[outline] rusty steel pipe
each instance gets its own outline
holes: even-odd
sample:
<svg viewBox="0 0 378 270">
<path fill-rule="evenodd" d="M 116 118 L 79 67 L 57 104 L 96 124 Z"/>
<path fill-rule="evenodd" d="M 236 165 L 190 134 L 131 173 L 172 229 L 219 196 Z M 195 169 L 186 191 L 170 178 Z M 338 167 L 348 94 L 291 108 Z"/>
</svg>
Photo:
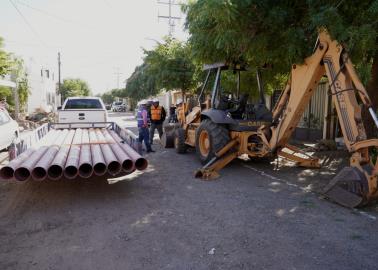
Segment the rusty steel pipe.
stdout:
<svg viewBox="0 0 378 270">
<path fill-rule="evenodd" d="M 15 159 L 11 161 L 6 165 L 0 169 L 0 178 L 4 180 L 9 180 L 14 178 L 14 173 L 17 167 L 19 167 L 28 157 L 32 155 L 35 150 L 34 148 L 29 148 L 23 153 Z"/>
<path fill-rule="evenodd" d="M 110 147 L 107 143 L 105 138 L 100 129 L 96 129 L 95 131 L 98 139 L 99 139 L 102 152 L 107 166 L 107 169 L 108 173 L 114 176 L 120 173 L 122 169 L 122 167 L 120 163 Z"/>
<path fill-rule="evenodd" d="M 35 148 L 37 149 L 27 158 L 18 166 L 14 173 L 14 176 L 16 180 L 21 181 L 25 181 L 29 179 L 31 175 L 31 172 L 37 162 L 38 162 L 48 149 L 48 145 L 52 142 L 56 140 L 56 136 L 61 132 L 59 131 L 52 130 L 42 139 L 38 142 Z"/>
<path fill-rule="evenodd" d="M 101 149 L 100 145 L 98 143 L 98 139 L 95 131 L 92 127 L 89 131 L 90 148 L 92 157 L 92 162 L 94 174 L 101 176 L 105 174 L 107 170 L 107 168 Z"/>
<path fill-rule="evenodd" d="M 30 156 L 15 170 L 14 175 L 15 179 L 19 181 L 25 181 L 29 179 L 31 175 L 31 172 L 35 165 L 45 153 L 48 149 L 48 146 L 43 146 L 33 152 L 34 153 Z"/>
<path fill-rule="evenodd" d="M 79 129 L 76 129 L 75 133 L 67 159 L 64 169 L 63 173 L 65 177 L 69 179 L 73 179 L 77 177 L 78 175 L 78 168 L 80 155 L 81 147 L 82 133 L 82 129 L 78 128 Z"/>
<path fill-rule="evenodd" d="M 59 180 L 63 175 L 63 169 L 70 149 L 71 145 L 75 132 L 75 130 L 69 130 L 69 131 L 64 141 L 55 157 L 51 163 L 47 171 L 47 172 L 49 179 L 54 180 Z"/>
<path fill-rule="evenodd" d="M 135 168 L 139 170 L 145 170 L 148 166 L 148 161 L 138 153 L 131 147 L 127 144 L 121 142 L 123 141 L 118 135 L 118 134 L 111 130 L 109 132 L 110 134 L 118 144 L 127 154 L 131 158 L 135 165 Z"/>
<path fill-rule="evenodd" d="M 47 178 L 47 173 L 50 163 L 53 161 L 65 139 L 68 134 L 68 130 L 66 129 L 56 135 L 56 139 L 54 143 L 50 146 L 49 147 L 47 151 L 44 155 L 37 163 L 34 167 L 31 173 L 33 180 L 40 181 L 41 181 Z"/>
<path fill-rule="evenodd" d="M 81 148 L 80 152 L 79 167 L 79 175 L 83 178 L 88 178 L 93 174 L 93 170 L 91 152 L 89 143 L 90 141 L 89 136 L 88 129 L 83 129 L 82 134 Z"/>
<path fill-rule="evenodd" d="M 104 129 L 102 132 L 109 145 L 118 159 L 122 165 L 123 170 L 128 173 L 131 173 L 134 169 L 134 163 L 130 157 L 130 156 L 125 153 L 121 147 L 116 142 L 107 129 Z"/>
</svg>

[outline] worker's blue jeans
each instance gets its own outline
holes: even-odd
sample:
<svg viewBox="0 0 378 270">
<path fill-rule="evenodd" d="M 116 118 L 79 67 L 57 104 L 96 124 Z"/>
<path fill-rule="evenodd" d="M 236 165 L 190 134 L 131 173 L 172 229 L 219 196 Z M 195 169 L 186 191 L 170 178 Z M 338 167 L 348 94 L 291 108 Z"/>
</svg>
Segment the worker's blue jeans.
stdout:
<svg viewBox="0 0 378 270">
<path fill-rule="evenodd" d="M 147 151 L 150 151 L 151 149 L 151 147 L 149 139 L 149 129 L 146 127 L 139 127 L 139 142 L 142 143 L 144 141 L 146 148 Z"/>
</svg>

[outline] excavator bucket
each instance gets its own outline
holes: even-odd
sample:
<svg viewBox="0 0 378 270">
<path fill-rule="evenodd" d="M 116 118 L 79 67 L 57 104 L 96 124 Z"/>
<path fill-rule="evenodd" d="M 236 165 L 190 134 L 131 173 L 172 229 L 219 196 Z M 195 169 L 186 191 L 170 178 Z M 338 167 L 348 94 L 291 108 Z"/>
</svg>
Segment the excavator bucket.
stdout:
<svg viewBox="0 0 378 270">
<path fill-rule="evenodd" d="M 369 190 L 368 183 L 367 179 L 363 172 L 354 167 L 345 167 L 338 173 L 324 189 L 324 195 L 333 201 L 343 206 L 352 208 L 356 207 L 361 206 L 367 203 L 366 196 Z"/>
</svg>

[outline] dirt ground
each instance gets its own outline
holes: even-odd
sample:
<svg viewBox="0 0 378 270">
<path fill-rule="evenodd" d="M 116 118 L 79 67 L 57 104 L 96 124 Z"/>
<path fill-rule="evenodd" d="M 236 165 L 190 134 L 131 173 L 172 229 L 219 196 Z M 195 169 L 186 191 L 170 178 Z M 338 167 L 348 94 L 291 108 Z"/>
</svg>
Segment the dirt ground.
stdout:
<svg viewBox="0 0 378 270">
<path fill-rule="evenodd" d="M 123 178 L 51 182 L 31 182 L 24 183 L 0 182 L 0 269 L 181 269 L 376 269 L 377 225 L 378 210 L 375 206 L 358 210 L 346 209 L 323 199 L 319 192 L 341 165 L 345 157 L 345 153 L 323 153 L 324 166 L 321 170 L 309 170 L 281 165 L 277 171 L 274 164 L 237 160 L 221 172 L 221 178 L 215 181 L 203 181 L 193 178 L 193 173 L 200 165 L 193 151 L 183 155 L 176 154 L 172 149 L 163 149 L 155 143 L 154 147 L 157 152 L 147 155 L 150 165 L 146 171 L 134 173 Z M 115 115 L 115 119 L 128 126 L 136 124 L 129 115 Z"/>
</svg>

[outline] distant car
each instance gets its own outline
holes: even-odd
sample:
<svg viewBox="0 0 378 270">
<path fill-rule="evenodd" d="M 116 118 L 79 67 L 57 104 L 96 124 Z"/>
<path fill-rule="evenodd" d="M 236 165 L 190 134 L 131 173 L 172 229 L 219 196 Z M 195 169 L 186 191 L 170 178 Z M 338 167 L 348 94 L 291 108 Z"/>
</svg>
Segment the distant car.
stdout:
<svg viewBox="0 0 378 270">
<path fill-rule="evenodd" d="M 111 104 L 105 104 L 106 110 L 111 110 L 112 106 Z"/>
<path fill-rule="evenodd" d="M 126 108 L 127 109 L 125 104 L 122 102 L 113 102 L 111 110 L 114 112 L 126 112 Z"/>
<path fill-rule="evenodd" d="M 17 138 L 19 137 L 19 127 L 18 123 L 14 120 L 13 120 L 9 114 L 6 109 L 1 109 L 0 107 L 0 135 L 1 133 L 0 140 L 0 150 L 3 150 L 9 147 L 12 142 Z"/>
</svg>

